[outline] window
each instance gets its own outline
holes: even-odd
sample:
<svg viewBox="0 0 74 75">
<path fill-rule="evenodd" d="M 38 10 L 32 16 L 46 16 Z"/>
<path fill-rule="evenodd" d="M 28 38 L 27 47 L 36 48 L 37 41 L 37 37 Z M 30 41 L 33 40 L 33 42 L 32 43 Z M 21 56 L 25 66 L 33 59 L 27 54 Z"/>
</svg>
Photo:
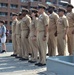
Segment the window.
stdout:
<svg viewBox="0 0 74 75">
<path fill-rule="evenodd" d="M 4 16 L 4 17 L 8 15 L 8 13 L 6 12 L 0 12 L 0 16 Z"/>
<path fill-rule="evenodd" d="M 20 0 L 20 2 L 27 2 L 29 0 Z"/>
<path fill-rule="evenodd" d="M 12 15 L 12 13 L 10 13 L 10 18 Z"/>
<path fill-rule="evenodd" d="M 30 0 L 31 2 L 36 1 L 42 1 L 40 0 Z"/>
<path fill-rule="evenodd" d="M 27 6 L 21 6 L 21 8 L 27 8 Z"/>
<path fill-rule="evenodd" d="M 12 21 L 10 21 L 10 27 L 12 25 Z"/>
<path fill-rule="evenodd" d="M 0 7 L 8 7 L 8 4 L 6 3 L 0 3 Z"/>
<path fill-rule="evenodd" d="M 5 21 L 5 25 L 9 24 L 7 23 L 9 22 Z"/>
<path fill-rule="evenodd" d="M 29 8 L 33 8 L 37 9 L 37 7 L 30 6 L 32 7 Z"/>
<path fill-rule="evenodd" d="M 59 0 L 53 0 L 53 4 L 57 4 L 57 1 Z"/>
<path fill-rule="evenodd" d="M 65 7 L 66 7 L 68 2 L 66 1 L 59 1 L 59 5 Z"/>
<path fill-rule="evenodd" d="M 46 2 L 52 2 L 52 0 L 46 0 Z"/>
<path fill-rule="evenodd" d="M 30 1 L 30 2 L 37 1 L 42 1 L 40 0 L 20 0 L 21 2 L 25 2 Z"/>
<path fill-rule="evenodd" d="M 50 2 L 54 4 L 58 3 L 57 2 L 57 0 L 46 0 L 46 2 Z"/>
<path fill-rule="evenodd" d="M 11 3 L 10 8 L 14 9 L 18 8 L 18 5 L 12 4 Z"/>
<path fill-rule="evenodd" d="M 32 2 L 35 0 L 30 0 Z"/>
<path fill-rule="evenodd" d="M 10 30 L 10 34 L 12 34 L 12 30 Z"/>
</svg>

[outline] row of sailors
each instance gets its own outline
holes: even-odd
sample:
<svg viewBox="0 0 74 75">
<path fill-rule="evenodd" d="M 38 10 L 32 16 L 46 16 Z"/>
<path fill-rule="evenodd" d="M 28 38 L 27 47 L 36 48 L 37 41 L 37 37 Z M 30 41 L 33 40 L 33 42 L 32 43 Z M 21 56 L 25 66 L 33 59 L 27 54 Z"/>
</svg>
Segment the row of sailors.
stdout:
<svg viewBox="0 0 74 75">
<path fill-rule="evenodd" d="M 21 14 L 20 12 L 17 17 L 17 14 L 13 13 L 12 16 L 12 21 L 13 19 L 12 26 L 12 39 L 14 54 L 11 56 L 15 56 L 20 58 L 20 60 L 27 60 L 31 63 L 36 63 L 34 64 L 38 66 L 42 66 L 46 65 L 46 57 L 47 45 L 48 47 L 48 56 L 55 56 L 57 55 L 56 51 L 57 49 L 58 55 L 62 56 L 63 55 L 67 55 L 67 52 L 66 52 L 68 49 L 69 55 L 73 55 L 74 51 L 74 35 L 73 37 L 74 31 L 74 13 L 72 12 L 73 6 L 74 5 L 68 4 L 67 7 L 67 11 L 65 8 L 61 7 L 58 8 L 57 11 L 58 9 L 58 14 L 54 12 L 55 8 L 55 6 L 53 5 L 48 5 L 48 10 L 47 8 L 48 13 L 46 14 L 45 12 L 46 6 L 42 4 L 38 4 L 38 10 L 34 8 L 31 9 L 30 12 L 31 10 L 31 15 L 28 15 L 29 11 L 28 9 L 24 8 L 22 9 Z M 29 53 L 31 53 L 31 58 L 29 61 Z M 66 11 L 67 13 L 65 17 L 65 15 Z M 38 58 L 38 54 L 39 56 L 39 61 Z M 68 47 L 67 45 L 68 43 Z"/>
</svg>

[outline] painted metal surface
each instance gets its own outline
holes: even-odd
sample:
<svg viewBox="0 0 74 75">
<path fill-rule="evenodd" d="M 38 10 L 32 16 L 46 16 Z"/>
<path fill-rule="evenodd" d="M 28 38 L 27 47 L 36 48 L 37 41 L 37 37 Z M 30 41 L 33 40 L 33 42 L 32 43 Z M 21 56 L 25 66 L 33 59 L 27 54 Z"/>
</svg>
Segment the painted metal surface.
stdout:
<svg viewBox="0 0 74 75">
<path fill-rule="evenodd" d="M 47 57 L 47 72 L 52 72 L 56 74 L 54 75 L 74 75 L 74 56 L 58 56 L 54 57 Z"/>
</svg>

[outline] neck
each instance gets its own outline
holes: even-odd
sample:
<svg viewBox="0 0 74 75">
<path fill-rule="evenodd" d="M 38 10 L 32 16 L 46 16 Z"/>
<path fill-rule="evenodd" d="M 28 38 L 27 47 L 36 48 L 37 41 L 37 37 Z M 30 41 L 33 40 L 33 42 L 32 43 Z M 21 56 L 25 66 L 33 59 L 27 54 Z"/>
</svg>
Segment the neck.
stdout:
<svg viewBox="0 0 74 75">
<path fill-rule="evenodd" d="M 35 16 L 31 17 L 34 19 L 35 19 Z"/>
<path fill-rule="evenodd" d="M 3 26 L 2 24 L 1 27 Z"/>
<path fill-rule="evenodd" d="M 27 14 L 23 14 L 24 18 L 26 15 Z"/>
<path fill-rule="evenodd" d="M 48 10 L 48 11 L 51 15 L 53 12 L 53 10 Z"/>
<path fill-rule="evenodd" d="M 54 11 L 50 11 L 50 14 L 54 13 L 52 12 Z"/>
<path fill-rule="evenodd" d="M 17 19 L 16 17 L 13 21 L 17 20 Z"/>
<path fill-rule="evenodd" d="M 39 14 L 43 14 L 45 12 L 43 11 Z"/>
<path fill-rule="evenodd" d="M 63 15 L 59 15 L 59 17 L 63 17 Z"/>
</svg>

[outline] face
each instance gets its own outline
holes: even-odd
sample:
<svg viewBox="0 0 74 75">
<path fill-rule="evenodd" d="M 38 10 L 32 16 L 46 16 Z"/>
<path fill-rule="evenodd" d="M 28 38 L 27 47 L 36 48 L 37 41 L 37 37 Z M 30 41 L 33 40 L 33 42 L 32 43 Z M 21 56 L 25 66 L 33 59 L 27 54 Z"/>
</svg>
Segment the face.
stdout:
<svg viewBox="0 0 74 75">
<path fill-rule="evenodd" d="M 48 10 L 49 13 L 51 14 L 54 10 L 54 9 L 50 7 Z"/>
<path fill-rule="evenodd" d="M 67 11 L 72 11 L 72 7 L 67 7 Z"/>
<path fill-rule="evenodd" d="M 22 19 L 22 15 L 21 16 L 20 14 L 19 19 Z"/>
<path fill-rule="evenodd" d="M 20 15 L 20 19 L 24 18 L 22 17 L 24 16 Z"/>
<path fill-rule="evenodd" d="M 19 16 L 17 16 L 18 21 L 19 20 Z"/>
<path fill-rule="evenodd" d="M 58 16 L 63 16 L 65 14 L 63 13 L 65 12 L 61 11 L 57 13 L 60 15 Z"/>
<path fill-rule="evenodd" d="M 26 12 L 22 12 L 22 15 L 25 16 L 26 14 Z"/>
<path fill-rule="evenodd" d="M 35 13 L 33 12 L 31 15 L 31 17 L 35 17 Z"/>
<path fill-rule="evenodd" d="M 12 20 L 15 20 L 17 17 L 18 16 L 12 16 Z"/>
<path fill-rule="evenodd" d="M 4 23 L 0 23 L 0 26 L 4 25 L 2 24 Z"/>
<path fill-rule="evenodd" d="M 18 15 L 17 19 L 19 20 L 22 19 L 22 15 Z"/>
<path fill-rule="evenodd" d="M 39 8 L 38 13 L 41 14 L 43 10 L 42 8 Z"/>
<path fill-rule="evenodd" d="M 53 8 L 50 8 L 49 11 L 53 11 Z"/>
<path fill-rule="evenodd" d="M 48 13 L 47 11 L 47 15 L 50 15 L 49 11 Z"/>
</svg>

